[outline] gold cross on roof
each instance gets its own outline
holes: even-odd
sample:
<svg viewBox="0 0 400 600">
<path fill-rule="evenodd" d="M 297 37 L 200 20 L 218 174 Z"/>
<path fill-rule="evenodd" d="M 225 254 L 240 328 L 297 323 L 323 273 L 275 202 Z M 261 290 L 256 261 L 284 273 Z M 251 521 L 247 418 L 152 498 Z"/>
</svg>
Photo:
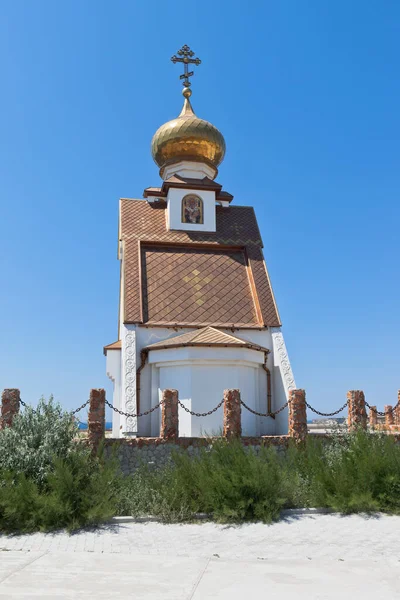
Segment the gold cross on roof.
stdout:
<svg viewBox="0 0 400 600">
<path fill-rule="evenodd" d="M 183 80 L 183 86 L 188 89 L 192 83 L 188 79 L 194 75 L 194 71 L 188 72 L 188 65 L 191 64 L 200 65 L 202 61 L 198 58 L 193 58 L 195 53 L 191 50 L 189 46 L 185 45 L 177 52 L 177 55 L 172 56 L 171 60 L 174 64 L 180 62 L 184 64 L 184 74 L 180 75 L 180 79 Z"/>
</svg>

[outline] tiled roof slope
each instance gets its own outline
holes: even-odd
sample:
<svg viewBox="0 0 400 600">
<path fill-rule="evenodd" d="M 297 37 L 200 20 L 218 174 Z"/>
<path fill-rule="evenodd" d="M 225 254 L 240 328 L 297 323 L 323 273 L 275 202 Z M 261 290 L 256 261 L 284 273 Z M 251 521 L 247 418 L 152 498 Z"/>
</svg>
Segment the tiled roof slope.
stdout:
<svg viewBox="0 0 400 600">
<path fill-rule="evenodd" d="M 142 269 L 143 315 L 145 322 L 157 323 L 162 322 L 173 324 L 214 323 L 229 323 L 244 327 L 245 325 L 259 326 L 246 268 L 246 258 L 243 250 L 223 251 L 219 248 L 194 248 L 179 246 L 142 246 Z"/>
<path fill-rule="evenodd" d="M 267 350 L 257 345 L 221 331 L 212 327 L 206 327 L 206 328 L 175 336 L 171 338 L 154 343 L 148 346 L 146 350 L 152 350 L 163 349 L 187 346 L 215 346 L 238 347 L 244 347 L 258 350 L 267 351 Z"/>
<path fill-rule="evenodd" d="M 169 259 L 175 250 L 172 246 L 177 245 L 183 246 L 191 251 L 190 256 L 198 261 L 200 253 L 194 253 L 194 244 L 197 250 L 203 245 L 219 247 L 214 259 L 220 268 L 224 259 L 234 261 L 232 247 L 245 248 L 245 253 L 235 249 L 242 257 L 238 262 L 242 268 L 228 268 L 229 274 L 220 282 L 221 287 L 226 286 L 226 301 L 235 301 L 228 314 L 222 315 L 222 305 L 219 305 L 221 317 L 229 320 L 218 321 L 216 314 L 209 320 L 211 308 L 207 314 L 196 309 L 200 305 L 193 302 L 190 308 L 186 295 L 186 307 L 190 309 L 188 313 L 176 311 L 173 323 L 199 326 L 207 324 L 246 327 L 279 326 L 280 322 L 262 253 L 262 242 L 253 208 L 249 207 L 231 206 L 227 208 L 216 206 L 216 219 L 217 229 L 215 233 L 184 231 L 168 231 L 166 227 L 166 206 L 165 202 L 149 203 L 145 200 L 122 199 L 120 209 L 120 238 L 124 243 L 124 322 L 133 323 L 147 323 L 151 317 L 149 313 L 150 303 L 154 308 L 157 294 L 161 303 L 156 312 L 157 318 L 152 323 L 172 323 L 162 315 L 162 302 L 167 303 L 165 296 L 166 279 L 157 262 L 159 255 L 155 251 L 152 257 L 157 278 L 151 282 L 144 272 L 149 265 L 147 251 L 142 248 L 147 244 L 161 244 Z M 174 274 L 175 278 L 190 276 L 179 272 L 174 273 L 174 262 L 169 264 L 163 263 L 164 270 Z M 181 264 L 185 263 L 185 252 L 175 252 L 173 260 L 177 257 Z M 238 274 L 241 287 L 235 293 L 235 278 Z M 243 273 L 247 276 L 247 287 L 243 288 Z M 231 247 L 224 251 L 223 246 Z M 235 302 L 238 309 L 235 313 Z M 244 312 L 246 316 L 244 323 L 243 316 Z M 243 301 L 247 307 L 241 306 Z"/>
</svg>

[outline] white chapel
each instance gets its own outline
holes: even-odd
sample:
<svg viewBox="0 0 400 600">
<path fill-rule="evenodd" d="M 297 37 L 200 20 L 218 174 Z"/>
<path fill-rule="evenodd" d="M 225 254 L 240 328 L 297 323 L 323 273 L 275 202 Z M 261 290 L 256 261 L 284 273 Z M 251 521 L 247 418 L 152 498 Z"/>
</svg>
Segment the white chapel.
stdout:
<svg viewBox="0 0 400 600">
<path fill-rule="evenodd" d="M 183 64 L 183 107 L 178 117 L 162 125 L 154 134 L 151 150 L 162 180 L 161 186 L 145 188 L 142 199 L 121 199 L 119 208 L 118 257 L 121 263 L 119 322 L 119 340 L 105 347 L 107 374 L 113 382 L 113 407 L 132 415 L 147 411 L 159 403 L 162 389 L 177 389 L 182 405 L 194 412 L 207 412 L 221 401 L 225 389 L 239 389 L 243 401 L 256 412 L 272 413 L 286 402 L 289 390 L 296 388 L 283 336 L 280 318 L 263 255 L 263 245 L 253 207 L 234 204 L 232 193 L 225 192 L 216 180 L 225 152 L 225 142 L 222 134 L 214 125 L 196 116 L 192 107 L 189 65 L 200 63 L 188 46 L 184 46 L 171 61 Z M 124 416 L 113 411 L 113 437 L 136 436 L 158 436 L 160 429 L 160 409 L 142 417 Z M 260 417 L 246 410 L 242 410 L 242 431 L 244 436 L 287 434 L 288 427 L 287 408 L 275 417 Z M 218 433 L 222 428 L 223 408 L 204 418 L 196 418 L 179 407 L 179 436 L 193 437 Z"/>
</svg>

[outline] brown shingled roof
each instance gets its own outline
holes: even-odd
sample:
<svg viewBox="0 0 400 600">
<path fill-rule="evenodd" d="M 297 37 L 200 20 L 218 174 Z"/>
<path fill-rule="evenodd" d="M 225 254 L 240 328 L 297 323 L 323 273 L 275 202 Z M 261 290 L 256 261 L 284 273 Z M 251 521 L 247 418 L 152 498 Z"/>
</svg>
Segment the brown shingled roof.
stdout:
<svg viewBox="0 0 400 600">
<path fill-rule="evenodd" d="M 165 202 L 149 203 L 145 200 L 122 199 L 120 210 L 120 237 L 124 245 L 124 322 L 166 325 L 191 325 L 196 326 L 213 325 L 221 327 L 247 327 L 280 326 L 280 321 L 262 254 L 262 242 L 253 208 L 240 206 L 216 207 L 216 232 L 168 231 L 166 227 L 166 206 Z M 184 281 L 195 270 L 199 270 L 199 281 Z M 206 281 L 215 265 L 216 276 L 213 283 Z M 204 293 L 203 297 L 196 296 L 196 292 Z M 196 300 L 205 300 L 202 305 Z"/>
<path fill-rule="evenodd" d="M 208 346 L 241 347 L 253 349 L 259 351 L 269 352 L 269 350 L 251 342 L 246 341 L 234 336 L 218 330 L 212 327 L 207 327 L 202 329 L 175 336 L 171 338 L 157 342 L 148 346 L 146 350 L 156 350 L 188 346 Z"/>
<path fill-rule="evenodd" d="M 103 351 L 106 356 L 107 351 L 110 350 L 120 350 L 122 346 L 121 344 L 121 340 L 119 340 L 115 342 L 108 345 L 104 346 Z"/>
<path fill-rule="evenodd" d="M 250 325 L 254 327 L 260 326 L 247 272 L 247 261 L 244 251 L 240 249 L 231 250 L 218 248 L 194 247 L 187 246 L 143 245 L 141 266 L 142 278 L 143 318 L 145 322 L 156 323 L 187 323 L 200 322 L 204 324 L 228 323 L 243 326 Z"/>
</svg>

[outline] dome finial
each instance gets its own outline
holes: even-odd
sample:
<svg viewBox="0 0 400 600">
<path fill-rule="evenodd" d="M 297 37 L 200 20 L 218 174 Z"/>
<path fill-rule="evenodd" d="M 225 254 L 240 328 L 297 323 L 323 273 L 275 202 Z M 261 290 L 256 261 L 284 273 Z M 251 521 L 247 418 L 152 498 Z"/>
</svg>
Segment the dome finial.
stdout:
<svg viewBox="0 0 400 600">
<path fill-rule="evenodd" d="M 195 73 L 188 71 L 188 64 L 201 65 L 200 58 L 194 58 L 194 52 L 185 44 L 171 59 L 174 63 L 179 62 L 184 64 L 184 72 L 180 77 L 183 82 L 183 90 L 184 102 L 182 110 L 178 117 L 162 125 L 153 136 L 151 148 L 153 159 L 160 168 L 161 177 L 169 177 L 171 172 L 179 173 L 184 169 L 181 164 L 191 163 L 191 172 L 196 171 L 214 180 L 218 172 L 217 168 L 224 158 L 225 152 L 225 141 L 220 131 L 209 122 L 197 117 L 193 110 L 190 100 L 192 94 L 190 78 Z"/>
<path fill-rule="evenodd" d="M 189 89 L 191 85 L 189 78 L 194 75 L 194 71 L 188 72 L 188 65 L 191 64 L 200 65 L 202 61 L 198 58 L 193 58 L 195 54 L 190 48 L 189 46 L 185 45 L 177 52 L 178 55 L 171 56 L 171 60 L 174 64 L 180 62 L 184 64 L 184 73 L 180 75 L 180 79 L 183 80 L 184 91 L 184 95 L 187 99 L 191 95 L 191 91 Z"/>
</svg>

